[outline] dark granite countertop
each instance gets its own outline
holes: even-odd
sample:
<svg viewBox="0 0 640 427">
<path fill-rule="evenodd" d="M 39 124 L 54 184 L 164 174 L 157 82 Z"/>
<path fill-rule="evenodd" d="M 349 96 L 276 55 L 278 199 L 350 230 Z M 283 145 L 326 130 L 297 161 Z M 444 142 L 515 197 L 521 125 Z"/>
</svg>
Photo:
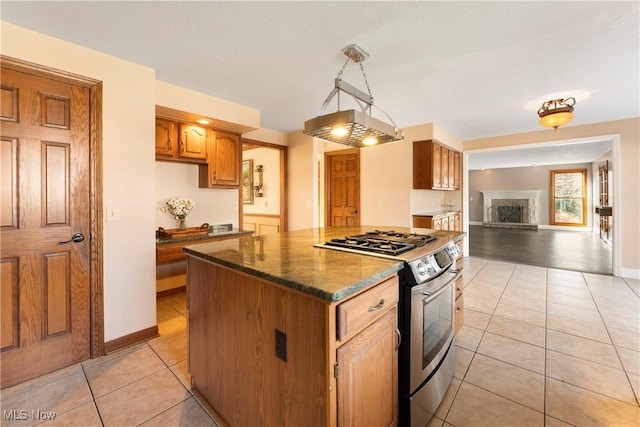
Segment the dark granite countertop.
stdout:
<svg viewBox="0 0 640 427">
<path fill-rule="evenodd" d="M 404 266 L 402 261 L 381 258 L 322 248 L 314 247 L 314 243 L 322 243 L 333 238 L 362 233 L 372 230 L 394 230 L 398 232 L 417 232 L 434 230 L 413 229 L 398 227 L 361 226 L 361 227 L 316 228 L 255 237 L 244 237 L 237 239 L 187 246 L 183 250 L 187 255 L 214 262 L 224 266 L 316 296 L 330 302 L 338 301 L 380 280 L 395 274 Z M 436 232 L 447 241 L 464 234 L 452 232 Z"/>
<path fill-rule="evenodd" d="M 253 234 L 253 231 L 249 230 L 243 230 L 236 228 L 234 229 L 209 233 L 200 235 L 192 236 L 178 237 L 180 238 L 163 237 L 161 236 L 156 238 L 156 244 L 159 245 L 174 243 L 188 243 L 190 242 L 197 243 L 198 240 L 208 239 L 214 237 L 221 237 L 225 236 L 236 235 L 240 237 L 245 236 L 249 236 Z"/>
</svg>

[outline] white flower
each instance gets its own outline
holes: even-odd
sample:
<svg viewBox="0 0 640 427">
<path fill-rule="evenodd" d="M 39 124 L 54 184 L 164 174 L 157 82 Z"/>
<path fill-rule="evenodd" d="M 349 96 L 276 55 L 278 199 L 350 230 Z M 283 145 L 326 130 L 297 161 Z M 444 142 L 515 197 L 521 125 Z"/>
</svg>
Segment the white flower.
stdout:
<svg viewBox="0 0 640 427">
<path fill-rule="evenodd" d="M 188 215 L 191 210 L 195 208 L 195 201 L 190 199 L 182 198 L 172 198 L 166 202 L 167 208 L 169 212 L 177 219 L 184 219 Z"/>
</svg>

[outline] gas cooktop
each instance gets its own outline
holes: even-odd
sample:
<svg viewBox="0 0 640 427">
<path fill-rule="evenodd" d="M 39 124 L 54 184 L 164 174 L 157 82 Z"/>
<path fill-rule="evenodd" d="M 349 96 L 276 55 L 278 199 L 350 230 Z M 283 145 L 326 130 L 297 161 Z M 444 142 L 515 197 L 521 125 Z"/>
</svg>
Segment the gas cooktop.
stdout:
<svg viewBox="0 0 640 427">
<path fill-rule="evenodd" d="M 394 256 L 404 253 L 418 247 L 424 246 L 427 243 L 437 239 L 432 235 L 428 235 L 397 233 L 394 231 L 381 231 L 375 230 L 361 234 L 332 239 L 324 243 L 325 246 L 347 249 L 358 252 L 373 253 Z"/>
</svg>

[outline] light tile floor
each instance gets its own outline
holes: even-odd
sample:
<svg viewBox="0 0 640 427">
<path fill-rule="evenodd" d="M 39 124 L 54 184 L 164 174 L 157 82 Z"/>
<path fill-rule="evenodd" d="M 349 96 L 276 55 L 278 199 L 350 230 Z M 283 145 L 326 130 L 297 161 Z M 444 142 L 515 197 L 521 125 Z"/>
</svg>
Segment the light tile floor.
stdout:
<svg viewBox="0 0 640 427">
<path fill-rule="evenodd" d="M 604 426 L 627 427 L 640 426 L 640 281 L 599 275 L 495 261 L 471 257 L 464 260 L 464 326 L 456 339 L 456 366 L 455 377 L 440 407 L 427 427 L 514 426 Z M 93 359 L 2 391 L 2 426 L 52 425 L 107 426 L 216 426 L 191 394 L 186 365 L 186 315 L 184 293 L 158 300 L 158 321 L 160 337 L 97 359 Z M 45 420 L 49 413 L 56 413 L 55 420 Z M 24 415 L 28 420 L 8 420 Z"/>
</svg>

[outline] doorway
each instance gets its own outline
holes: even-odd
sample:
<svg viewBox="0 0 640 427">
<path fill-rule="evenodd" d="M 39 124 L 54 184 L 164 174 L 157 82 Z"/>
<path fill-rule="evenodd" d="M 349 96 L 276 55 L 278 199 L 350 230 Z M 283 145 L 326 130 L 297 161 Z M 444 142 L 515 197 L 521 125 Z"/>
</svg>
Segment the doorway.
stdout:
<svg viewBox="0 0 640 427">
<path fill-rule="evenodd" d="M 360 150 L 356 148 L 325 153 L 325 222 L 327 227 L 336 226 L 359 226 L 361 217 L 360 206 Z"/>
<path fill-rule="evenodd" d="M 6 387 L 104 353 L 104 330 L 102 280 L 102 237 L 101 142 L 102 82 L 2 56 L 2 229 L 2 264 L 2 388 Z"/>
<path fill-rule="evenodd" d="M 594 137 L 588 137 L 514 146 L 465 151 L 464 155 L 463 170 L 465 182 L 470 182 L 470 172 L 474 169 L 479 169 L 478 164 L 472 165 L 472 156 L 477 155 L 478 158 L 501 158 L 503 153 L 531 161 L 532 156 L 536 158 L 538 165 L 546 165 L 587 163 L 591 163 L 591 185 L 588 193 L 589 201 L 589 214 L 592 218 L 591 227 L 582 232 L 590 235 L 582 237 L 595 237 L 587 240 L 594 243 L 584 253 L 590 256 L 598 252 L 605 255 L 607 265 L 604 272 L 601 264 L 598 268 L 598 273 L 620 275 L 620 240 L 619 231 L 614 228 L 612 241 L 607 248 L 600 248 L 602 242 L 598 237 L 596 217 L 593 213 L 598 202 L 598 166 L 601 162 L 603 157 L 608 157 L 610 165 L 619 164 L 620 142 L 620 136 L 614 134 Z M 479 236 L 479 231 L 484 231 L 484 238 L 489 238 L 488 234 L 495 234 L 497 230 L 482 230 L 482 218 L 474 218 L 473 209 L 482 209 L 482 198 L 472 192 L 469 185 L 463 188 L 463 204 L 464 230 L 469 234 L 469 238 L 465 240 L 465 255 L 475 256 L 472 250 L 474 235 Z M 558 162 L 559 154 L 551 155 L 544 149 L 555 149 L 562 145 L 569 146 L 576 155 L 587 153 L 594 153 L 594 148 L 603 150 L 601 153 L 581 160 Z M 618 168 L 613 168 L 610 186 L 616 206 L 612 216 L 614 224 L 623 208 L 624 201 L 618 197 L 620 176 Z M 550 227 L 542 225 L 539 230 L 558 237 L 546 239 L 550 242 L 559 241 L 560 235 L 568 231 L 569 227 L 564 228 Z M 497 247 L 504 235 L 493 236 L 494 241 L 491 246 Z M 541 258 L 536 265 L 563 268 L 556 265 L 545 265 L 545 261 Z M 555 249 L 551 246 L 547 246 L 547 255 Z M 493 259 L 502 259 L 509 261 L 494 254 Z M 546 207 L 547 200 L 542 200 Z M 580 244 L 575 250 L 580 251 Z M 487 174 L 492 172 L 487 168 Z M 550 199 L 546 195 L 543 199 Z M 543 209 L 549 211 L 548 206 Z M 482 241 L 476 242 L 481 245 Z M 571 231 L 578 233 L 582 231 Z"/>
<path fill-rule="evenodd" d="M 254 231 L 254 236 L 288 231 L 288 187 L 287 182 L 288 170 L 287 163 L 288 159 L 286 146 L 242 138 L 242 181 L 239 193 L 239 223 L 241 229 Z"/>
</svg>

